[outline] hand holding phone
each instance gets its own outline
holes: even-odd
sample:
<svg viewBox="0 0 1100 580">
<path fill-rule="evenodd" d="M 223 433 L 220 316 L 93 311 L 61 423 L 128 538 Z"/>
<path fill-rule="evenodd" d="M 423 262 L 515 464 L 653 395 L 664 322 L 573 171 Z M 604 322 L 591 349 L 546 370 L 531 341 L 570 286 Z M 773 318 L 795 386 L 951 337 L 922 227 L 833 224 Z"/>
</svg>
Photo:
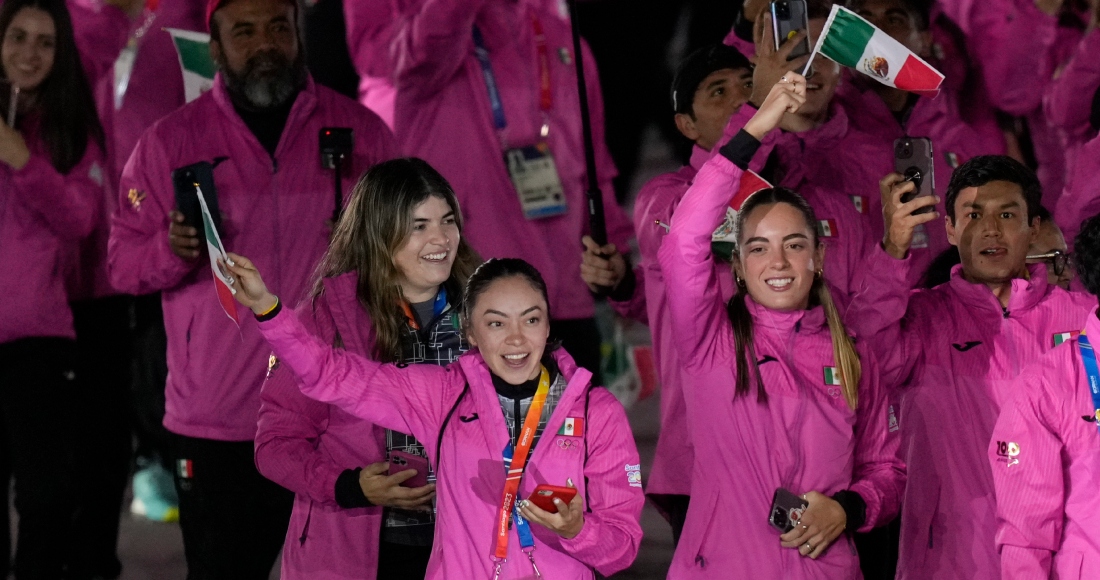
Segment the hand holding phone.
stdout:
<svg viewBox="0 0 1100 580">
<path fill-rule="evenodd" d="M 413 488 L 426 486 L 429 483 L 428 478 L 429 464 L 427 459 L 421 456 L 397 450 L 393 450 L 390 454 L 389 471 L 389 475 L 393 475 L 413 468 L 417 473 L 400 485 Z"/>
<path fill-rule="evenodd" d="M 934 163 L 932 142 L 929 138 L 913 137 L 903 137 L 894 141 L 895 171 L 903 176 L 905 181 L 914 183 L 916 187 L 914 191 L 903 196 L 901 202 L 906 203 L 917 197 L 930 196 L 934 195 Z M 934 207 L 930 205 L 914 211 L 912 215 L 934 212 Z"/>
<path fill-rule="evenodd" d="M 532 523 L 536 523 L 567 539 L 575 538 L 584 527 L 584 506 L 571 479 L 567 479 L 568 487 L 540 484 L 532 493 L 528 499 L 523 501 L 520 510 L 521 515 Z M 555 503 L 555 499 L 561 503 Z"/>
<path fill-rule="evenodd" d="M 777 488 L 773 496 L 773 500 L 769 515 L 769 524 L 781 532 L 786 533 L 792 530 L 801 519 L 803 513 L 810 504 L 806 501 L 784 488 Z"/>
<path fill-rule="evenodd" d="M 577 492 L 575 488 L 541 484 L 532 492 L 527 501 L 545 511 L 552 513 L 558 513 L 558 508 L 554 501 L 555 498 L 567 505 L 573 500 Z"/>
</svg>

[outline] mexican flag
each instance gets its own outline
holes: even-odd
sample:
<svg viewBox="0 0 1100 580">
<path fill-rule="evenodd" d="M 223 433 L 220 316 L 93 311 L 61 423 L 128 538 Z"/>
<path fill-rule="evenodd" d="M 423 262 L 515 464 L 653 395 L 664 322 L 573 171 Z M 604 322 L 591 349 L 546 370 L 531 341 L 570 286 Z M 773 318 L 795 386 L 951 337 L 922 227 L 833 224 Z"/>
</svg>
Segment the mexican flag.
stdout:
<svg viewBox="0 0 1100 580">
<path fill-rule="evenodd" d="M 558 432 L 558 435 L 569 436 L 574 436 L 578 437 L 583 436 L 584 430 L 584 418 L 567 418 Z"/>
<path fill-rule="evenodd" d="M 1053 342 L 1054 346 L 1067 342 L 1076 338 L 1080 335 L 1080 331 L 1072 331 L 1070 332 L 1058 333 L 1053 336 Z"/>
<path fill-rule="evenodd" d="M 208 90 L 214 85 L 215 67 L 209 53 L 209 46 L 210 38 L 208 34 L 171 28 L 164 29 L 171 35 L 178 54 L 184 82 L 186 101 L 190 102 Z"/>
<path fill-rule="evenodd" d="M 851 67 L 885 85 L 916 93 L 935 93 L 944 79 L 943 75 L 903 45 L 852 11 L 835 3 L 810 58 L 811 62 L 818 53 L 844 66 Z"/>
<path fill-rule="evenodd" d="M 200 203 L 205 236 L 218 299 L 224 311 L 236 325 L 239 320 L 236 305 L 234 298 L 235 291 L 231 288 L 226 275 L 218 263 L 219 259 L 224 262 L 228 260 L 224 249 L 200 187 L 196 182 L 195 189 Z"/>
<path fill-rule="evenodd" d="M 833 385 L 837 386 L 841 385 L 841 379 L 837 367 L 824 367 L 824 379 L 826 385 Z"/>
<path fill-rule="evenodd" d="M 837 236 L 837 226 L 835 220 L 819 220 L 818 227 L 819 236 L 825 238 L 831 238 Z"/>
<path fill-rule="evenodd" d="M 725 219 L 712 235 L 712 242 L 721 242 L 736 243 L 736 233 L 735 233 L 737 214 L 743 204 L 751 195 L 764 189 L 772 187 L 770 183 L 751 170 L 746 170 L 741 177 L 739 188 L 727 207 Z"/>
</svg>

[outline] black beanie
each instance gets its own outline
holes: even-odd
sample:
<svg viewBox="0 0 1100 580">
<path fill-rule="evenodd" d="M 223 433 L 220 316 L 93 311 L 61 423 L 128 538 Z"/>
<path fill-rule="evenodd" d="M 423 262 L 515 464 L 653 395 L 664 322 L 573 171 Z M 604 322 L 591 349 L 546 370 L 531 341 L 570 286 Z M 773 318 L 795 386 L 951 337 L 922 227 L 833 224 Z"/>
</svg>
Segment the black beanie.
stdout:
<svg viewBox="0 0 1100 580">
<path fill-rule="evenodd" d="M 673 80 L 671 95 L 672 107 L 676 113 L 685 114 L 691 114 L 694 96 L 700 84 L 711 74 L 717 71 L 727 69 L 751 69 L 751 65 L 748 59 L 735 48 L 724 44 L 715 44 L 698 49 L 684 59 L 677 70 Z"/>
</svg>

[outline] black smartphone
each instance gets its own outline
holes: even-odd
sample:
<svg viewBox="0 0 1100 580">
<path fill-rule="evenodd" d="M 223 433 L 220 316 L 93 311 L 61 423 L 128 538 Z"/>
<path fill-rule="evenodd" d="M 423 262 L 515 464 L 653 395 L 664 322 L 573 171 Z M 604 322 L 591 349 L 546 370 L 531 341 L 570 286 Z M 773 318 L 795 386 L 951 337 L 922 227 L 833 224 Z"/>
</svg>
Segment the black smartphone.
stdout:
<svg viewBox="0 0 1100 580">
<path fill-rule="evenodd" d="M 797 32 L 802 31 L 808 32 L 808 17 L 807 4 L 805 0 L 776 0 L 770 5 L 775 46 L 777 51 L 782 44 L 794 36 Z M 788 55 L 788 61 L 810 54 L 811 50 L 808 34 Z"/>
<path fill-rule="evenodd" d="M 177 209 L 184 215 L 186 224 L 197 229 L 199 238 L 206 236 L 201 212 L 201 207 L 198 199 L 196 185 L 201 189 L 215 227 L 220 237 L 224 234 L 213 175 L 213 168 L 219 160 L 213 163 L 206 161 L 196 163 L 178 168 L 172 171 L 172 177 Z"/>
<path fill-rule="evenodd" d="M 894 149 L 895 171 L 903 175 L 905 181 L 913 182 L 917 186 L 915 190 L 902 196 L 902 202 L 905 203 L 921 196 L 930 196 L 934 194 L 934 165 L 933 148 L 931 139 L 923 137 L 902 137 L 894 141 Z M 915 214 L 930 213 L 935 209 L 932 205 L 913 212 Z"/>
<path fill-rule="evenodd" d="M 803 511 L 808 507 L 808 502 L 784 488 L 778 488 L 773 495 L 773 500 L 769 516 L 769 524 L 782 533 L 791 531 L 802 516 Z"/>
<path fill-rule="evenodd" d="M 319 132 L 319 139 L 321 162 L 323 168 L 330 169 L 335 169 L 337 159 L 345 159 L 351 155 L 353 150 L 353 129 L 345 127 L 322 127 Z"/>
</svg>

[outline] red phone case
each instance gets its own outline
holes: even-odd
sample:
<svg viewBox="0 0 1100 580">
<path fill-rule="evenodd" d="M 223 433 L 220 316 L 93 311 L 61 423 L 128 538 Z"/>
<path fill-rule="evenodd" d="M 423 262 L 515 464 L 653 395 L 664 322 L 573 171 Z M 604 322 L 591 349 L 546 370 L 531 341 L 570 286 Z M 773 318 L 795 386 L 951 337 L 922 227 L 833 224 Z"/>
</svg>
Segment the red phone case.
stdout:
<svg viewBox="0 0 1100 580">
<path fill-rule="evenodd" d="M 577 492 L 575 488 L 543 484 L 536 487 L 528 499 L 531 503 L 548 512 L 557 514 L 558 510 L 552 499 L 556 498 L 567 504 L 575 497 Z"/>
<path fill-rule="evenodd" d="M 389 476 L 409 469 L 413 469 L 417 470 L 417 474 L 400 484 L 405 487 L 421 487 L 428 484 L 428 471 L 429 465 L 427 459 L 418 455 L 411 454 L 406 452 L 394 450 L 390 454 Z"/>
</svg>

